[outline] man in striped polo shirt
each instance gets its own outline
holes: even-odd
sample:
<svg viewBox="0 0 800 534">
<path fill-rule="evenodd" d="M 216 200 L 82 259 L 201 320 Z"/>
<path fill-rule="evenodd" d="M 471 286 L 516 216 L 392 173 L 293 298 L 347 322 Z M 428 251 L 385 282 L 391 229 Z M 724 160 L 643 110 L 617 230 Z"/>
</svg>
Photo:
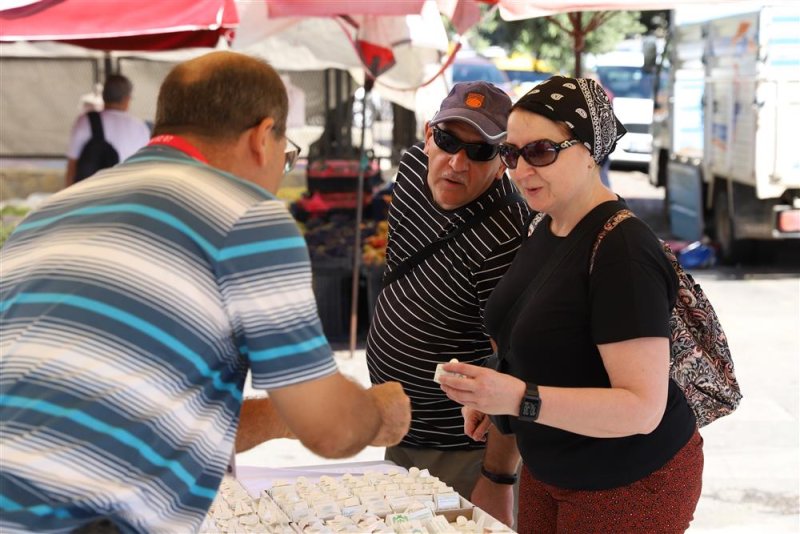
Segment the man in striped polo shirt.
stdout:
<svg viewBox="0 0 800 534">
<path fill-rule="evenodd" d="M 480 475 L 485 445 L 466 436 L 460 405 L 448 399 L 433 378 L 437 365 L 453 358 L 482 366 L 493 351 L 482 320 L 485 302 L 517 251 L 530 210 L 507 176 L 496 151 L 506 135 L 506 124 L 511 102 L 506 93 L 491 84 L 483 81 L 456 84 L 432 120 L 426 125 L 424 142 L 411 147 L 401 159 L 389 215 L 389 235 L 385 281 L 392 280 L 394 271 L 405 271 L 404 265 L 416 263 L 410 271 L 385 286 L 377 300 L 367 341 L 367 361 L 372 382 L 401 381 L 412 402 L 412 428 L 399 445 L 387 449 L 386 458 L 401 465 L 425 467 L 468 498 L 476 488 L 475 498 L 490 494 L 503 501 L 502 511 L 482 501 L 497 518 L 509 522 L 511 485 L 499 485 Z M 513 440 L 492 431 L 489 437 L 492 447 L 485 460 L 486 471 L 502 472 L 504 465 L 493 457 L 504 458 L 504 447 L 514 448 Z M 419 263 L 414 259 L 430 244 L 444 238 L 448 241 Z M 464 225 L 468 229 L 453 236 Z"/>
<path fill-rule="evenodd" d="M 288 101 L 280 76 L 263 61 L 231 52 L 215 52 L 176 66 L 166 78 L 159 93 L 154 139 L 129 159 L 53 196 L 20 224 L 3 248 L 0 285 L 0 423 L 0 532 L 190 532 L 198 529 L 216 493 L 233 448 L 248 368 L 254 387 L 269 390 L 272 415 L 309 448 L 328 458 L 350 456 L 369 444 L 396 444 L 409 426 L 409 401 L 398 384 L 366 390 L 340 375 L 320 325 L 311 288 L 311 270 L 305 242 L 282 202 L 274 196 L 281 178 L 297 159 L 285 135 Z M 257 428 L 262 440 L 272 436 Z"/>
</svg>

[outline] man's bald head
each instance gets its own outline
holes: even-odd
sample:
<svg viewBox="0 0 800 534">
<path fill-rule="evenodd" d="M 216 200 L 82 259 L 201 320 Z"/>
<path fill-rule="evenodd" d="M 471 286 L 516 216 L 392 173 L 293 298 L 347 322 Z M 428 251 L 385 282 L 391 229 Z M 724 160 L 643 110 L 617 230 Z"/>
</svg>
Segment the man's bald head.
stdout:
<svg viewBox="0 0 800 534">
<path fill-rule="evenodd" d="M 284 136 L 288 111 L 288 99 L 285 87 L 277 72 L 264 61 L 245 55 L 233 52 L 213 52 L 177 65 L 166 77 L 159 91 L 154 135 L 166 134 L 195 135 L 211 139 L 230 140 L 269 117 L 274 120 L 273 133 L 277 136 Z"/>
</svg>

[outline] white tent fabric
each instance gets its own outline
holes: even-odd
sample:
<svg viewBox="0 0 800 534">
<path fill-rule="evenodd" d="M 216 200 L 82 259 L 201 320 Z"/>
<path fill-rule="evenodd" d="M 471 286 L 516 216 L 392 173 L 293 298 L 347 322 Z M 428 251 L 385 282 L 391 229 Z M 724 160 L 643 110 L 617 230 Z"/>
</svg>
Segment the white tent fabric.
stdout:
<svg viewBox="0 0 800 534">
<path fill-rule="evenodd" d="M 364 67 L 353 44 L 358 36 L 356 28 L 337 18 L 316 17 L 306 18 L 268 18 L 265 4 L 237 0 L 240 22 L 231 48 L 263 58 L 279 70 L 316 70 L 336 68 L 349 70 L 357 83 L 363 83 Z M 362 16 L 350 17 L 358 24 L 381 23 L 381 31 L 391 43 L 396 61 L 396 65 L 380 76 L 374 89 L 383 97 L 410 109 L 416 108 L 417 96 L 416 88 L 435 73 L 448 49 L 448 38 L 435 1 L 427 1 L 420 15 L 381 17 L 379 21 L 372 21 Z M 443 85 L 435 94 L 430 94 L 430 88 L 423 91 L 426 99 L 447 96 Z"/>
</svg>

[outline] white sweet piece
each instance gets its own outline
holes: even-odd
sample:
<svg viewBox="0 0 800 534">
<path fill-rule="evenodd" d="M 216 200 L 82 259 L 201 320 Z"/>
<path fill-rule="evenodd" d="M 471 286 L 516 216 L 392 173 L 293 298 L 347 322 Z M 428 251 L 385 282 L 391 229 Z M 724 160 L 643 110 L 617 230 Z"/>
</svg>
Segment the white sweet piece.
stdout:
<svg viewBox="0 0 800 534">
<path fill-rule="evenodd" d="M 271 520 L 273 511 L 270 505 L 269 501 L 262 497 L 259 501 L 256 510 L 257 515 L 263 520 Z"/>
<path fill-rule="evenodd" d="M 241 516 L 251 514 L 253 513 L 253 509 L 248 501 L 241 500 L 236 503 L 234 514 L 236 516 Z"/>
<path fill-rule="evenodd" d="M 437 511 L 440 511 L 458 509 L 460 506 L 460 497 L 458 493 L 454 492 L 452 493 L 441 493 L 436 495 L 435 500 L 436 498 Z"/>
<path fill-rule="evenodd" d="M 358 527 L 363 529 L 367 532 L 372 532 L 376 529 L 378 524 L 385 524 L 378 516 L 370 514 L 358 523 Z"/>
<path fill-rule="evenodd" d="M 367 505 L 368 511 L 375 514 L 379 516 L 385 516 L 392 513 L 391 507 L 384 501 L 382 501 Z"/>
<path fill-rule="evenodd" d="M 366 512 L 366 506 L 359 504 L 352 505 L 348 505 L 342 506 L 341 510 L 343 515 L 347 517 L 353 517 Z"/>
<path fill-rule="evenodd" d="M 336 516 L 341 514 L 341 510 L 338 505 L 334 502 L 331 501 L 318 504 L 314 506 L 314 511 L 316 516 L 324 520 L 328 520 L 332 519 Z"/>
<path fill-rule="evenodd" d="M 222 531 L 224 532 L 228 531 L 230 522 L 232 520 L 224 519 L 218 519 L 214 521 L 217 528 L 213 532 L 218 532 Z"/>
<path fill-rule="evenodd" d="M 394 497 L 389 500 L 389 504 L 392 510 L 397 513 L 404 512 L 409 506 L 411 502 L 411 497 L 405 495 L 398 497 Z"/>
<path fill-rule="evenodd" d="M 462 377 L 466 376 L 458 373 L 449 372 L 444 370 L 444 364 L 437 364 L 433 380 L 437 383 L 441 384 L 440 379 L 441 376 L 445 376 Z M 448 363 L 458 363 L 458 359 L 454 358 Z"/>
<path fill-rule="evenodd" d="M 450 524 L 445 517 L 441 515 L 437 515 L 430 520 L 425 522 L 424 526 L 430 533 L 435 534 L 443 533 L 452 532 L 453 530 Z"/>
<path fill-rule="evenodd" d="M 406 515 L 413 520 L 426 521 L 432 519 L 434 516 L 432 509 L 425 504 L 421 503 L 417 501 L 413 501 L 405 511 Z"/>
<path fill-rule="evenodd" d="M 229 506 L 225 504 L 221 504 L 216 506 L 213 514 L 215 520 L 227 520 L 233 517 L 233 513 Z"/>
<path fill-rule="evenodd" d="M 384 495 L 387 500 L 391 500 L 397 498 L 407 497 L 408 493 L 402 489 L 398 488 L 396 489 L 392 489 L 385 491 Z"/>
<path fill-rule="evenodd" d="M 258 524 L 260 522 L 258 516 L 254 514 L 248 514 L 238 518 L 238 523 L 243 526 L 252 525 Z"/>
<path fill-rule="evenodd" d="M 292 522 L 297 523 L 301 521 L 309 521 L 316 518 L 311 515 L 310 511 L 306 509 L 307 510 L 302 510 L 291 513 L 291 518 Z"/>
</svg>

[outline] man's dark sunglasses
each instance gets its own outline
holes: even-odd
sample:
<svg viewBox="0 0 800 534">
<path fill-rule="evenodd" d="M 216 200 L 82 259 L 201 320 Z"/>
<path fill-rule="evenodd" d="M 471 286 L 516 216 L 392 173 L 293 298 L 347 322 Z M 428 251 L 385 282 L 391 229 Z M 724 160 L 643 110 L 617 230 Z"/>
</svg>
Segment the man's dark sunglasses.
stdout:
<svg viewBox="0 0 800 534">
<path fill-rule="evenodd" d="M 494 159 L 498 152 L 498 145 L 494 145 L 486 143 L 466 143 L 447 131 L 433 127 L 433 138 L 436 145 L 441 149 L 450 154 L 455 154 L 464 149 L 468 158 L 474 161 L 484 162 Z"/>
<path fill-rule="evenodd" d="M 550 165 L 556 161 L 559 152 L 562 150 L 578 144 L 580 141 L 576 139 L 569 139 L 560 143 L 556 143 L 549 140 L 545 139 L 531 142 L 520 148 L 507 144 L 501 144 L 499 148 L 499 152 L 501 160 L 506 167 L 510 169 L 516 169 L 520 154 L 529 165 L 539 167 Z"/>
</svg>

